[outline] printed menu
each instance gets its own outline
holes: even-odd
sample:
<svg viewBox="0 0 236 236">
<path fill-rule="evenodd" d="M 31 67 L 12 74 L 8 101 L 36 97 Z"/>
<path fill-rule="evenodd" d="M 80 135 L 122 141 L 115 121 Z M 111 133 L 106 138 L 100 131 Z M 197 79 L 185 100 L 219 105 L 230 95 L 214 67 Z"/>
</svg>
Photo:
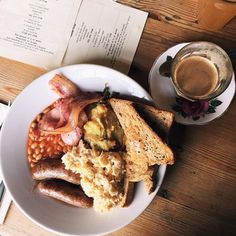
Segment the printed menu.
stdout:
<svg viewBox="0 0 236 236">
<path fill-rule="evenodd" d="M 111 1 L 99 0 L 83 0 L 76 20 L 75 25 L 63 63 L 64 64 L 88 63 L 99 64 L 114 68 L 127 74 L 132 61 L 147 18 L 147 13 Z"/>
<path fill-rule="evenodd" d="M 131 64 L 143 30 L 147 17 L 147 13 L 142 11 L 125 6 L 111 0 L 20 0 L 20 4 L 18 0 L 0 0 L 0 56 L 5 57 L 47 69 L 52 69 L 64 65 L 83 63 L 90 63 L 99 64 L 111 67 L 127 73 Z"/>
<path fill-rule="evenodd" d="M 65 53 L 74 23 L 77 14 L 82 0 L 19 0 L 0 0 L 0 55 L 6 57 L 33 65 L 46 68 L 54 68 L 61 64 L 61 62 Z"/>
</svg>

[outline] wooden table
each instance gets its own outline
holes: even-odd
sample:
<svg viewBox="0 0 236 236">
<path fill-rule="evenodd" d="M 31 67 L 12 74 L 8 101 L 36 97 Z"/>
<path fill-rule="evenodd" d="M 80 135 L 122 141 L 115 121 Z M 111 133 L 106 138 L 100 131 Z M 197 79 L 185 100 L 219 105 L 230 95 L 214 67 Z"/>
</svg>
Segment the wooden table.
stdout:
<svg viewBox="0 0 236 236">
<path fill-rule="evenodd" d="M 154 235 L 236 235 L 236 140 L 235 136 L 236 132 L 235 120 L 236 116 L 236 103 L 235 98 L 226 113 L 220 118 L 204 126 L 187 126 L 175 125 L 172 140 L 173 147 L 176 155 L 176 164 L 168 168 L 162 187 L 150 206 L 135 220 L 128 226 L 110 235 Z M 148 89 L 147 83 L 148 73 L 154 60 L 168 48 L 179 43 L 189 41 L 204 40 L 216 43 L 229 52 L 236 49 L 236 19 L 231 20 L 222 30 L 214 31 L 202 26 L 198 22 L 199 0 L 146 0 L 142 1 L 132 0 L 120 0 L 119 2 L 150 12 L 149 17 L 130 71 L 129 75 L 141 84 L 144 88 Z M 13 100 L 21 91 L 25 87 L 38 76 L 45 72 L 44 70 L 0 57 L 0 100 L 6 101 Z M 0 226 L 0 235 L 9 236 L 23 236 L 36 235 L 49 236 L 56 235 L 37 226 L 22 214 L 13 203 L 11 206 L 4 225 Z M 236 61 L 232 59 L 235 69 Z"/>
</svg>

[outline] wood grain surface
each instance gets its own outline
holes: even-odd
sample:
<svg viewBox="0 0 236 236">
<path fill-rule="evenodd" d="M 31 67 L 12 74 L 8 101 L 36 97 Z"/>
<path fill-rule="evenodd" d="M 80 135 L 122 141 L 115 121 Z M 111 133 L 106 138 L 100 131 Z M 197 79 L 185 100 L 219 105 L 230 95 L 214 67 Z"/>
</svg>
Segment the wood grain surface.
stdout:
<svg viewBox="0 0 236 236">
<path fill-rule="evenodd" d="M 193 235 L 203 236 L 208 235 L 236 235 L 236 127 L 235 123 L 236 113 L 236 102 L 235 97 L 229 108 L 223 116 L 204 126 L 184 126 L 175 124 L 171 133 L 171 145 L 176 155 L 176 165 L 168 167 L 164 181 L 158 194 L 148 208 L 135 220 L 127 226 L 110 235 L 116 236 L 121 235 L 135 236 L 144 235 L 152 236 Z M 229 53 L 236 50 L 236 18 L 232 19 L 225 27 L 220 30 L 216 31 L 201 25 L 198 20 L 199 8 L 199 0 L 119 0 L 120 3 L 149 12 L 149 16 L 130 71 L 129 75 L 148 90 L 148 73 L 155 59 L 168 48 L 179 43 L 202 40 L 215 42 Z M 6 101 L 12 100 L 33 80 L 45 72 L 44 70 L 0 57 L 0 100 Z M 0 226 L 0 235 L 7 236 L 31 236 L 36 235 L 51 236 L 56 235 L 36 225 L 27 218 L 12 203 L 4 225 Z M 231 57 L 235 69 L 236 67 L 236 60 Z"/>
</svg>

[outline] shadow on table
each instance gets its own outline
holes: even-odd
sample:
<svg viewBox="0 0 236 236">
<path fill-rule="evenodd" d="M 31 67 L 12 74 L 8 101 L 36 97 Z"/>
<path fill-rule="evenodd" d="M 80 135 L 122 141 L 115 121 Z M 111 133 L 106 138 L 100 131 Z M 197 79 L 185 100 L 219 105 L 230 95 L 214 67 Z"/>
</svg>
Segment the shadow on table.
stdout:
<svg viewBox="0 0 236 236">
<path fill-rule="evenodd" d="M 165 179 L 164 181 L 167 182 L 173 178 L 174 178 L 175 172 L 176 172 L 178 168 L 176 167 L 179 165 L 181 165 L 181 158 L 183 150 L 183 144 L 185 143 L 186 131 L 187 127 L 183 125 L 176 123 L 174 123 L 170 132 L 168 140 L 169 140 L 169 145 L 172 149 L 174 153 L 175 157 L 175 164 L 172 166 L 168 166 L 168 171 L 166 172 Z M 168 194 L 168 190 L 162 185 L 160 189 L 157 194 L 157 195 L 165 198 L 169 198 Z"/>
</svg>

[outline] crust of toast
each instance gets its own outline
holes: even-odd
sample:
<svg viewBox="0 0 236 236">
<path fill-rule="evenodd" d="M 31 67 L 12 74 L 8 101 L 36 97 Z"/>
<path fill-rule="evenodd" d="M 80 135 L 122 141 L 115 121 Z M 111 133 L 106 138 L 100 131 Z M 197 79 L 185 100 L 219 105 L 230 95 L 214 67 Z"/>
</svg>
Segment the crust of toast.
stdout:
<svg viewBox="0 0 236 236">
<path fill-rule="evenodd" d="M 148 124 L 163 140 L 167 140 L 169 132 L 173 124 L 174 119 L 174 115 L 172 112 L 161 110 L 153 106 L 147 105 L 146 104 L 134 103 L 134 106 L 137 111 L 144 119 Z"/>
</svg>

